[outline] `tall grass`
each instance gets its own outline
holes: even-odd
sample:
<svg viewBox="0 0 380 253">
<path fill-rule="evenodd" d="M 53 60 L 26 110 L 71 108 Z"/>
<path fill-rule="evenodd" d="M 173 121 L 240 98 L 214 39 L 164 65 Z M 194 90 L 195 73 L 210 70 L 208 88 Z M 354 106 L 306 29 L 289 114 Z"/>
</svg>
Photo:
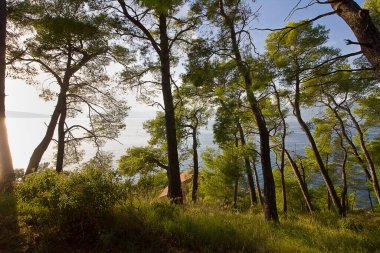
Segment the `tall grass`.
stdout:
<svg viewBox="0 0 380 253">
<path fill-rule="evenodd" d="M 0 252 L 89 252 L 93 253 L 102 252 L 256 252 L 380 252 L 380 215 L 364 212 L 351 213 L 345 219 L 328 212 L 311 215 L 301 214 L 291 214 L 281 217 L 280 225 L 265 222 L 260 207 L 244 211 L 223 208 L 216 204 L 186 204 L 182 206 L 176 206 L 163 201 L 150 201 L 139 198 L 133 199 L 127 195 L 124 185 L 107 171 L 88 170 L 68 175 L 57 175 L 50 171 L 36 174 L 17 186 L 17 198 L 0 198 L 0 223 L 9 220 L 18 227 L 12 230 L 5 226 L 0 227 Z M 20 242 L 22 246 L 16 247 L 13 238 Z"/>
</svg>

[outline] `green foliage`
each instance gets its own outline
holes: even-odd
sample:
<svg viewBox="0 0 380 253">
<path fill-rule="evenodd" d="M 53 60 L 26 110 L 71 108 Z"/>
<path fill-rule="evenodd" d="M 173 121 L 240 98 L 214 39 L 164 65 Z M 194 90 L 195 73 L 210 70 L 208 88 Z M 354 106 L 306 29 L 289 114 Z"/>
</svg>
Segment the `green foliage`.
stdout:
<svg viewBox="0 0 380 253">
<path fill-rule="evenodd" d="M 215 151 L 217 150 L 207 149 L 202 153 L 202 158 L 205 164 L 205 168 L 201 171 L 203 179 L 204 179 L 200 185 L 200 191 L 204 196 L 204 201 L 211 201 L 215 200 L 220 203 L 228 204 L 224 202 L 232 203 L 235 182 L 243 179 L 242 176 L 244 169 L 242 156 L 242 152 L 240 149 L 230 145 L 226 145 L 222 153 Z"/>
<path fill-rule="evenodd" d="M 48 230 L 52 233 L 59 230 L 64 240 L 66 232 L 69 237 L 82 232 L 90 233 L 89 237 L 96 236 L 103 217 L 108 215 L 116 204 L 126 199 L 126 193 L 124 185 L 114 172 L 95 168 L 87 168 L 80 171 L 74 171 L 67 174 L 59 173 L 52 170 L 47 170 L 37 173 L 33 173 L 25 178 L 25 182 L 21 183 L 17 186 L 18 204 L 19 211 L 28 215 L 23 216 L 21 221 L 27 225 L 31 225 L 38 232 L 39 228 Z"/>
<path fill-rule="evenodd" d="M 154 148 L 150 146 L 145 147 L 132 147 L 127 150 L 125 155 L 121 156 L 118 167 L 119 172 L 128 176 L 133 177 L 137 175 L 143 176 L 164 169 L 163 166 L 166 166 L 167 162 L 167 158 L 166 154 L 163 150 L 158 148 Z"/>
<path fill-rule="evenodd" d="M 380 29 L 380 1 L 378 0 L 365 0 L 363 6 L 363 8 L 369 10 L 370 15 L 372 20 L 377 28 L 378 29 Z"/>
</svg>

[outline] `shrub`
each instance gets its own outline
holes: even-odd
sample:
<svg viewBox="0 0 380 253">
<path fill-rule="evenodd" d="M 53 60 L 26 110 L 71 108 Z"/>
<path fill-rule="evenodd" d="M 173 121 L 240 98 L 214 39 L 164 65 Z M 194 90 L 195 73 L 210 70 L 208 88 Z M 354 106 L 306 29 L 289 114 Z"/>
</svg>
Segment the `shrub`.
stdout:
<svg viewBox="0 0 380 253">
<path fill-rule="evenodd" d="M 49 233 L 55 233 L 59 231 L 61 238 L 73 236 L 86 233 L 86 237 L 89 238 L 96 236 L 102 225 L 102 218 L 106 217 L 112 210 L 115 205 L 126 198 L 126 193 L 125 188 L 122 182 L 113 171 L 93 168 L 87 168 L 85 169 L 72 172 L 68 174 L 58 173 L 51 170 L 47 170 L 29 175 L 17 188 L 17 193 L 19 201 L 19 210 L 23 214 L 22 221 L 28 225 L 33 225 L 37 232 L 43 229 Z"/>
</svg>

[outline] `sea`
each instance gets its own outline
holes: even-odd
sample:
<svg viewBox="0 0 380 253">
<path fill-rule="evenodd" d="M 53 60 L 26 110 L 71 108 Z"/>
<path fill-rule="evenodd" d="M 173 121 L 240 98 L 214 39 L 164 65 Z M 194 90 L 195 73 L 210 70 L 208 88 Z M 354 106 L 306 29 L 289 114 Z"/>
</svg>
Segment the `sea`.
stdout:
<svg viewBox="0 0 380 253">
<path fill-rule="evenodd" d="M 7 118 L 7 124 L 9 140 L 14 166 L 16 168 L 22 169 L 26 168 L 30 157 L 33 151 L 42 139 L 45 133 L 49 118 L 48 116 L 38 116 L 22 117 L 22 115 L 14 115 Z M 114 165 L 116 168 L 119 159 L 129 147 L 147 145 L 150 136 L 143 128 L 143 123 L 148 120 L 154 118 L 156 111 L 145 111 L 143 112 L 131 112 L 129 116 L 125 119 L 126 128 L 121 132 L 117 141 L 110 141 L 105 144 L 102 150 L 112 153 L 114 157 Z M 308 142 L 304 133 L 300 128 L 294 117 L 287 117 L 287 123 L 289 127 L 288 132 L 290 133 L 287 137 L 287 148 L 293 152 L 300 154 L 304 154 L 305 146 L 308 146 Z M 217 148 L 213 140 L 213 125 L 214 121 L 210 120 L 207 126 L 201 129 L 199 139 L 200 143 L 199 154 L 208 147 Z M 357 207 L 362 208 L 369 208 L 367 187 L 357 191 Z M 82 147 L 85 151 L 84 162 L 94 157 L 96 151 L 95 147 L 88 143 L 84 143 Z M 54 161 L 55 145 L 52 141 L 42 159 L 42 162 L 49 162 Z M 68 125 L 75 124 L 82 124 L 86 125 L 89 119 L 79 117 L 77 118 L 68 120 Z M 308 111 L 305 115 L 305 120 L 310 120 L 311 118 L 319 115 L 319 111 Z M 181 170 L 185 170 L 189 168 L 190 164 L 188 161 L 181 164 Z M 71 165 L 69 170 L 80 166 L 78 165 Z M 258 166 L 258 173 L 261 179 L 261 170 Z M 272 154 L 273 166 L 274 164 L 274 155 Z M 52 168 L 55 165 L 51 164 Z M 376 202 L 373 197 L 373 202 Z"/>
</svg>

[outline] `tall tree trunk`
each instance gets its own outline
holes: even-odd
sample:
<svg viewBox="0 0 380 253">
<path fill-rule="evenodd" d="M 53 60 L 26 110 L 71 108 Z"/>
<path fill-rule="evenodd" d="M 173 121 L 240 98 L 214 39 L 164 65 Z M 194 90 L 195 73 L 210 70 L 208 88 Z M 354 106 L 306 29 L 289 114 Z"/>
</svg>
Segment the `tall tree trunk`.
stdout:
<svg viewBox="0 0 380 253">
<path fill-rule="evenodd" d="M 293 169 L 294 173 L 296 176 L 300 189 L 305 201 L 307 208 L 310 213 L 313 213 L 314 209 L 310 198 L 306 184 L 302 178 L 301 173 L 300 175 L 299 169 L 296 163 L 290 155 L 288 151 L 285 148 L 285 152 L 287 157 L 290 164 Z"/>
<path fill-rule="evenodd" d="M 280 164 L 279 168 L 280 172 L 281 180 L 282 200 L 283 205 L 282 210 L 285 215 L 287 212 L 287 206 L 286 189 L 285 178 L 284 174 L 285 164 L 285 143 L 287 131 L 287 127 L 284 114 L 283 113 L 281 109 L 281 105 L 280 96 L 277 90 L 275 84 L 273 87 L 275 92 L 277 109 L 281 119 L 281 122 L 283 130 L 281 134 L 281 137 Z"/>
<path fill-rule="evenodd" d="M 257 205 L 257 198 L 256 194 L 255 185 L 253 177 L 252 170 L 248 156 L 244 156 L 244 160 L 247 178 L 250 191 L 250 197 L 251 205 Z M 243 147 L 246 145 L 246 142 L 242 126 L 241 125 L 239 121 L 238 123 L 238 128 L 240 136 L 241 143 Z"/>
<path fill-rule="evenodd" d="M 195 126 L 192 130 L 193 144 L 192 146 L 193 150 L 193 170 L 194 168 L 193 177 L 193 182 L 192 197 L 192 201 L 195 202 L 196 202 L 197 198 L 198 182 L 199 170 L 198 151 L 197 150 L 198 146 L 197 133 L 197 129 Z"/>
<path fill-rule="evenodd" d="M 60 117 L 58 125 L 58 147 L 57 154 L 56 171 L 58 172 L 62 172 L 63 170 L 63 166 L 65 151 L 65 127 L 67 111 L 66 96 L 62 104 Z"/>
<path fill-rule="evenodd" d="M 303 119 L 301 114 L 299 100 L 300 102 L 300 82 L 298 74 L 296 77 L 296 82 L 295 87 L 296 85 L 295 98 L 292 104 L 293 108 L 293 112 L 298 122 L 305 133 L 310 144 L 316 161 L 320 170 L 321 174 L 326 186 L 329 195 L 337 211 L 341 216 L 342 212 L 342 207 L 339 198 L 335 189 L 332 181 L 328 173 L 321 156 L 319 152 L 315 141 L 308 126 Z"/>
<path fill-rule="evenodd" d="M 353 32 L 357 39 L 363 53 L 371 64 L 374 69 L 375 74 L 380 82 L 380 33 L 371 19 L 368 11 L 361 8 L 355 1 L 351 0 L 329 0 L 333 9 L 336 10 L 338 15 L 343 19 Z"/>
<path fill-rule="evenodd" d="M 0 193 L 11 193 L 13 189 L 12 185 L 15 178 L 14 170 L 12 160 L 8 139 L 6 124 L 5 103 L 5 88 L 6 66 L 6 0 L 0 0 Z"/>
<path fill-rule="evenodd" d="M 162 91 L 165 109 L 165 121 L 167 146 L 169 166 L 168 173 L 168 195 L 172 202 L 178 204 L 182 204 L 183 200 L 180 177 L 180 172 L 178 155 L 176 133 L 175 117 L 173 99 L 171 87 L 170 57 L 169 41 L 167 31 L 166 15 L 160 13 L 159 19 L 160 41 L 161 55 L 160 53 L 161 69 L 161 79 Z"/>
<path fill-rule="evenodd" d="M 275 184 L 272 170 L 270 154 L 270 138 L 265 119 L 261 111 L 259 103 L 253 93 L 253 84 L 249 66 L 243 61 L 237 40 L 237 37 L 234 24 L 225 12 L 223 0 L 219 0 L 220 13 L 229 31 L 232 47 L 232 52 L 240 73 L 244 79 L 247 98 L 258 127 L 260 142 L 261 163 L 263 172 L 264 190 L 264 211 L 265 219 L 279 223 L 279 220 L 276 203 L 276 199 Z"/>
</svg>

